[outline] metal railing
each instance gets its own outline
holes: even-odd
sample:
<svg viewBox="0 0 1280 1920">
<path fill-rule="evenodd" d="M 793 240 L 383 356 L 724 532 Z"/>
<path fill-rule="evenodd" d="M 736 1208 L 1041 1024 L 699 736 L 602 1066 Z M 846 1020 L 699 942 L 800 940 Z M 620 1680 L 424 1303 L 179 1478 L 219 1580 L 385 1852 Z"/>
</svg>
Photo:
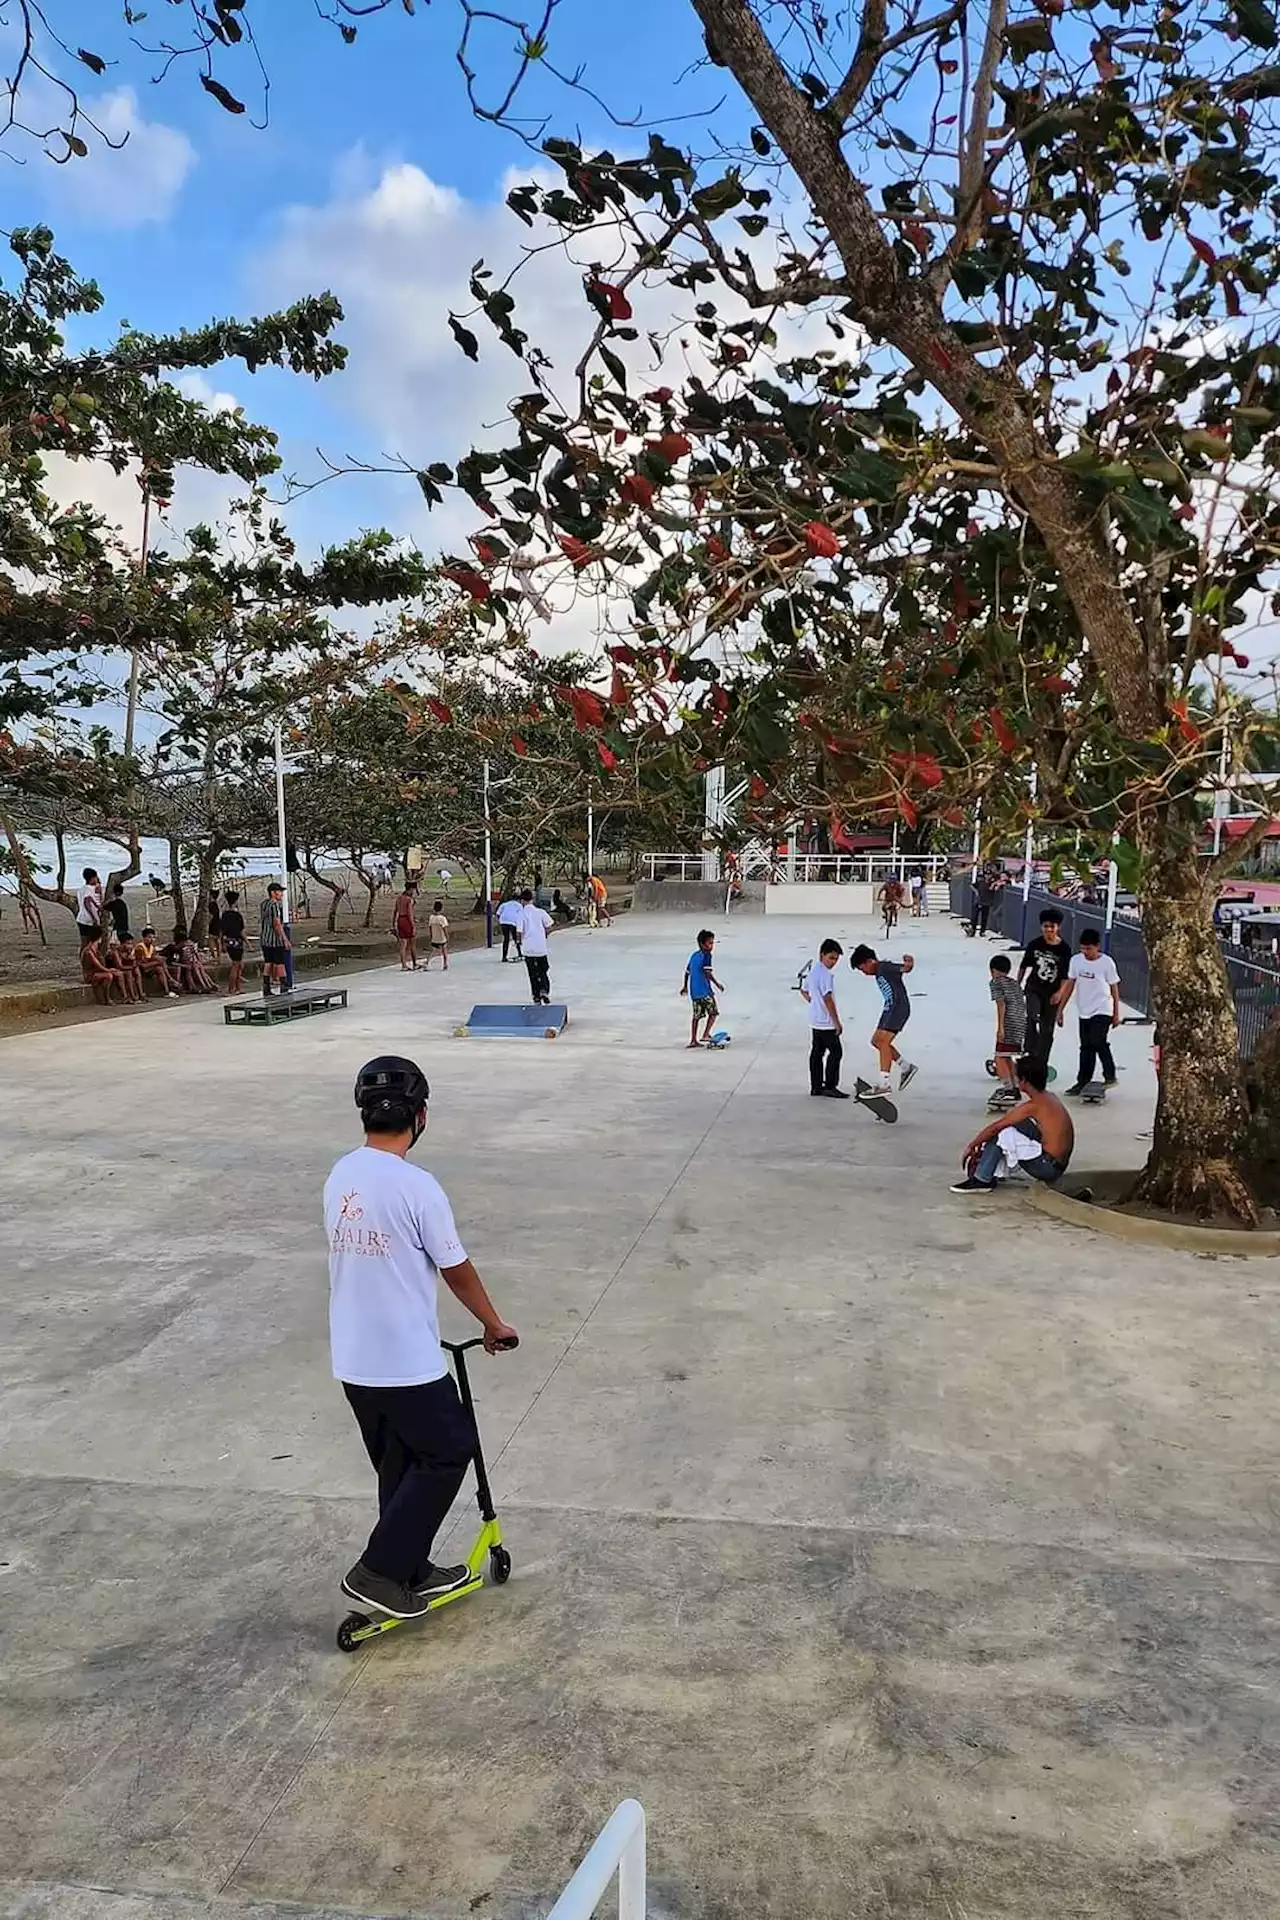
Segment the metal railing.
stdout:
<svg viewBox="0 0 1280 1920">
<path fill-rule="evenodd" d="M 618 1878 L 617 1920 L 645 1920 L 647 1899 L 646 1882 L 646 1832 L 644 1810 L 635 1799 L 627 1799 L 618 1806 L 587 1853 L 549 1915 L 547 1920 L 589 1920 L 613 1879 Z"/>
<path fill-rule="evenodd" d="M 703 859 L 701 854 L 657 853 L 646 853 L 641 856 L 645 879 L 652 881 L 673 878 L 680 880 L 703 878 Z"/>
<path fill-rule="evenodd" d="M 1238 1050 L 1242 1059 L 1252 1059 L 1262 1034 L 1280 1011 L 1280 972 L 1240 958 L 1234 953 L 1226 953 L 1225 959 L 1235 1002 Z"/>
</svg>

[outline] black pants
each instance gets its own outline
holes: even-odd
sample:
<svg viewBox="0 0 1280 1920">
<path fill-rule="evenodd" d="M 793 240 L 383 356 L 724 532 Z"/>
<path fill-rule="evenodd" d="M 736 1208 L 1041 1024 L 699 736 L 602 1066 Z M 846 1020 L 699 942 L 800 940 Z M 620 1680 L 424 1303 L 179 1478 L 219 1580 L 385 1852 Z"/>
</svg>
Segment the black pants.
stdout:
<svg viewBox="0 0 1280 1920">
<path fill-rule="evenodd" d="M 529 978 L 530 987 L 535 1003 L 548 1000 L 550 992 L 549 957 L 545 955 L 525 955 L 524 959 Z"/>
<path fill-rule="evenodd" d="M 501 922 L 502 948 L 501 960 L 505 963 L 508 959 L 510 945 L 514 941 L 518 958 L 520 954 L 520 934 L 515 926 Z"/>
<path fill-rule="evenodd" d="M 451 1375 L 436 1381 L 407 1387 L 385 1388 L 344 1384 L 344 1391 L 354 1413 L 378 1479 L 380 1518 L 361 1557 L 369 1570 L 402 1585 L 414 1585 L 427 1578 L 432 1544 L 458 1492 L 474 1454 L 475 1435 Z"/>
<path fill-rule="evenodd" d="M 1111 1083 L 1116 1077 L 1116 1068 L 1109 1041 L 1111 1026 L 1111 1014 L 1100 1014 L 1079 1020 L 1080 1054 L 1077 1085 L 1087 1085 L 1093 1081 L 1096 1065 L 1100 1060 L 1104 1080 Z"/>
<path fill-rule="evenodd" d="M 981 901 L 975 896 L 972 904 L 970 918 L 970 934 L 980 933 L 984 935 L 988 932 L 988 922 L 993 902 L 991 900 Z"/>
<path fill-rule="evenodd" d="M 843 1050 L 841 1036 L 833 1029 L 813 1028 L 809 1064 L 811 1093 L 838 1088 Z"/>
<path fill-rule="evenodd" d="M 1028 1055 L 1048 1065 L 1057 1026 L 1057 1010 L 1049 997 L 1029 991 L 1026 996 L 1027 1023 L 1024 1049 Z"/>
</svg>

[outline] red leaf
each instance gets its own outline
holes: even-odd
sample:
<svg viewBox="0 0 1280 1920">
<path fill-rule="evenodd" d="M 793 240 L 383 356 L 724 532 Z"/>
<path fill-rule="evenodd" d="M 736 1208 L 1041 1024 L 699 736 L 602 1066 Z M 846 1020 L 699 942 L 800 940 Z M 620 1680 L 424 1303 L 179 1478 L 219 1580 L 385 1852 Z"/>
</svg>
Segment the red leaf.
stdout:
<svg viewBox="0 0 1280 1920">
<path fill-rule="evenodd" d="M 688 455 L 692 450 L 691 442 L 685 435 L 677 433 L 669 433 L 661 436 L 652 446 L 671 464 Z"/>
<path fill-rule="evenodd" d="M 575 536 L 567 535 L 559 538 L 558 545 L 571 562 L 576 572 L 591 563 L 594 556 L 591 548 Z"/>
<path fill-rule="evenodd" d="M 993 707 L 989 712 L 989 718 L 998 743 L 1004 752 L 1009 753 L 1015 751 L 1018 743 L 1017 738 L 999 708 Z"/>
<path fill-rule="evenodd" d="M 930 251 L 930 239 L 927 229 L 920 223 L 916 221 L 905 222 L 903 230 L 906 237 L 916 249 L 922 257 L 927 256 Z"/>
<path fill-rule="evenodd" d="M 730 704 L 729 697 L 724 688 L 717 684 L 711 689 L 711 701 L 713 709 L 718 715 L 723 716 L 728 713 Z"/>
<path fill-rule="evenodd" d="M 1060 694 L 1069 694 L 1074 690 L 1071 681 L 1062 676 L 1050 676 L 1042 680 L 1041 685 L 1044 690 Z"/>
<path fill-rule="evenodd" d="M 601 764 L 607 770 L 613 770 L 617 764 L 617 756 L 601 741 L 597 741 L 597 751 Z"/>
<path fill-rule="evenodd" d="M 1248 668 L 1250 664 L 1250 657 L 1235 651 L 1233 655 L 1235 663 L 1238 668 Z"/>
<path fill-rule="evenodd" d="M 670 402 L 674 396 L 671 388 L 663 386 L 644 395 L 646 399 L 659 404 L 664 405 Z"/>
<path fill-rule="evenodd" d="M 601 296 L 608 308 L 610 318 L 615 322 L 627 322 L 633 317 L 632 307 L 624 291 L 616 286 L 597 279 L 589 282 L 589 291 Z"/>
<path fill-rule="evenodd" d="M 474 535 L 469 537 L 477 556 L 481 563 L 485 565 L 494 565 L 501 557 L 497 552 L 483 536 Z"/>
<path fill-rule="evenodd" d="M 1203 735 L 1199 727 L 1190 719 L 1187 708 L 1187 701 L 1183 699 L 1171 703 L 1171 709 L 1182 737 L 1190 743 L 1196 744 L 1202 741 Z"/>
<path fill-rule="evenodd" d="M 909 827 L 914 828 L 918 825 L 918 809 L 910 797 L 904 792 L 900 792 L 897 796 L 897 804 L 898 812 Z"/>
<path fill-rule="evenodd" d="M 620 446 L 624 445 L 628 437 L 627 431 L 622 428 L 615 428 L 613 431 L 613 441 L 615 446 Z"/>
<path fill-rule="evenodd" d="M 604 703 L 598 695 L 588 689 L 557 685 L 553 691 L 571 707 L 576 727 L 581 731 L 605 725 L 606 715 Z"/>
<path fill-rule="evenodd" d="M 730 556 L 729 549 L 717 535 L 710 535 L 705 544 L 708 557 L 717 561 L 727 561 Z"/>
<path fill-rule="evenodd" d="M 633 472 L 625 477 L 620 488 L 620 498 L 629 504 L 647 510 L 652 507 L 655 491 L 653 484 L 645 475 Z"/>
<path fill-rule="evenodd" d="M 1213 248 L 1206 242 L 1188 233 L 1189 243 L 1196 254 L 1207 266 L 1212 267 L 1217 264 L 1217 255 Z"/>
<path fill-rule="evenodd" d="M 526 755 L 528 750 L 526 742 L 519 735 L 513 736 L 511 744 L 515 754 L 522 757 Z"/>
<path fill-rule="evenodd" d="M 1105 39 L 1099 37 L 1091 43 L 1090 51 L 1100 76 L 1104 83 L 1110 81 L 1116 77 L 1120 70 L 1112 55 Z"/>
<path fill-rule="evenodd" d="M 832 558 L 839 555 L 841 548 L 839 540 L 830 527 L 821 522 L 813 521 L 806 524 L 802 530 L 809 553 L 814 556 Z"/>
<path fill-rule="evenodd" d="M 425 701 L 426 705 L 435 718 L 445 725 L 451 725 L 453 718 L 452 710 L 444 701 L 434 696 L 427 696 Z"/>
<path fill-rule="evenodd" d="M 491 596 L 492 589 L 484 577 L 470 567 L 458 565 L 444 568 L 444 577 L 456 584 L 475 601 L 487 601 Z"/>
<path fill-rule="evenodd" d="M 1224 277 L 1222 285 L 1226 309 L 1229 317 L 1239 317 L 1241 313 L 1241 304 L 1238 287 L 1235 281 L 1228 277 Z"/>
<path fill-rule="evenodd" d="M 607 647 L 606 652 L 611 659 L 623 665 L 634 665 L 638 657 L 636 649 L 628 644 L 620 643 Z"/>
</svg>

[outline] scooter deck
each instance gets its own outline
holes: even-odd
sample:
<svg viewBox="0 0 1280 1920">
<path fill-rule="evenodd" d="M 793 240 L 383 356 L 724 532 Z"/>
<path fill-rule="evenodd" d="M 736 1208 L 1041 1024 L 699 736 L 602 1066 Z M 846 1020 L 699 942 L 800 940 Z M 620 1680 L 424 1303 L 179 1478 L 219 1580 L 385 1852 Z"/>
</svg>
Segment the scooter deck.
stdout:
<svg viewBox="0 0 1280 1920">
<path fill-rule="evenodd" d="M 338 1627 L 337 1644 L 341 1651 L 350 1652 L 363 1643 L 399 1627 L 413 1626 L 430 1614 L 479 1591 L 487 1584 L 486 1571 L 495 1584 L 503 1584 L 510 1575 L 510 1560 L 503 1546 L 500 1522 L 496 1519 L 483 1526 L 466 1562 L 471 1575 L 467 1582 L 431 1601 L 424 1614 L 405 1619 L 393 1616 L 381 1616 L 352 1611 Z"/>
<path fill-rule="evenodd" d="M 859 1077 L 854 1081 L 858 1100 L 885 1124 L 896 1124 L 899 1116 L 897 1107 L 891 1099 L 884 1095 L 877 1094 L 871 1084 Z"/>
</svg>

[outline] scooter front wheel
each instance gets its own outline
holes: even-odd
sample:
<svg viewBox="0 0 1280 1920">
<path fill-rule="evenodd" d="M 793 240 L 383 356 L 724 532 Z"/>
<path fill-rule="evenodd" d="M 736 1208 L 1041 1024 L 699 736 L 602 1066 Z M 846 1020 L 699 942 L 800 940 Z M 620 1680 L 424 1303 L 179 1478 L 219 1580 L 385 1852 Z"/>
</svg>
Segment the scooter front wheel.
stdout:
<svg viewBox="0 0 1280 1920">
<path fill-rule="evenodd" d="M 512 1570 L 511 1556 L 503 1546 L 495 1546 L 490 1551 L 490 1576 L 495 1584 L 505 1584 L 509 1578 Z"/>
<path fill-rule="evenodd" d="M 337 1630 L 336 1641 L 339 1650 L 345 1653 L 352 1653 L 360 1642 L 355 1637 L 370 1625 L 369 1617 L 353 1612 L 342 1621 Z"/>
</svg>

